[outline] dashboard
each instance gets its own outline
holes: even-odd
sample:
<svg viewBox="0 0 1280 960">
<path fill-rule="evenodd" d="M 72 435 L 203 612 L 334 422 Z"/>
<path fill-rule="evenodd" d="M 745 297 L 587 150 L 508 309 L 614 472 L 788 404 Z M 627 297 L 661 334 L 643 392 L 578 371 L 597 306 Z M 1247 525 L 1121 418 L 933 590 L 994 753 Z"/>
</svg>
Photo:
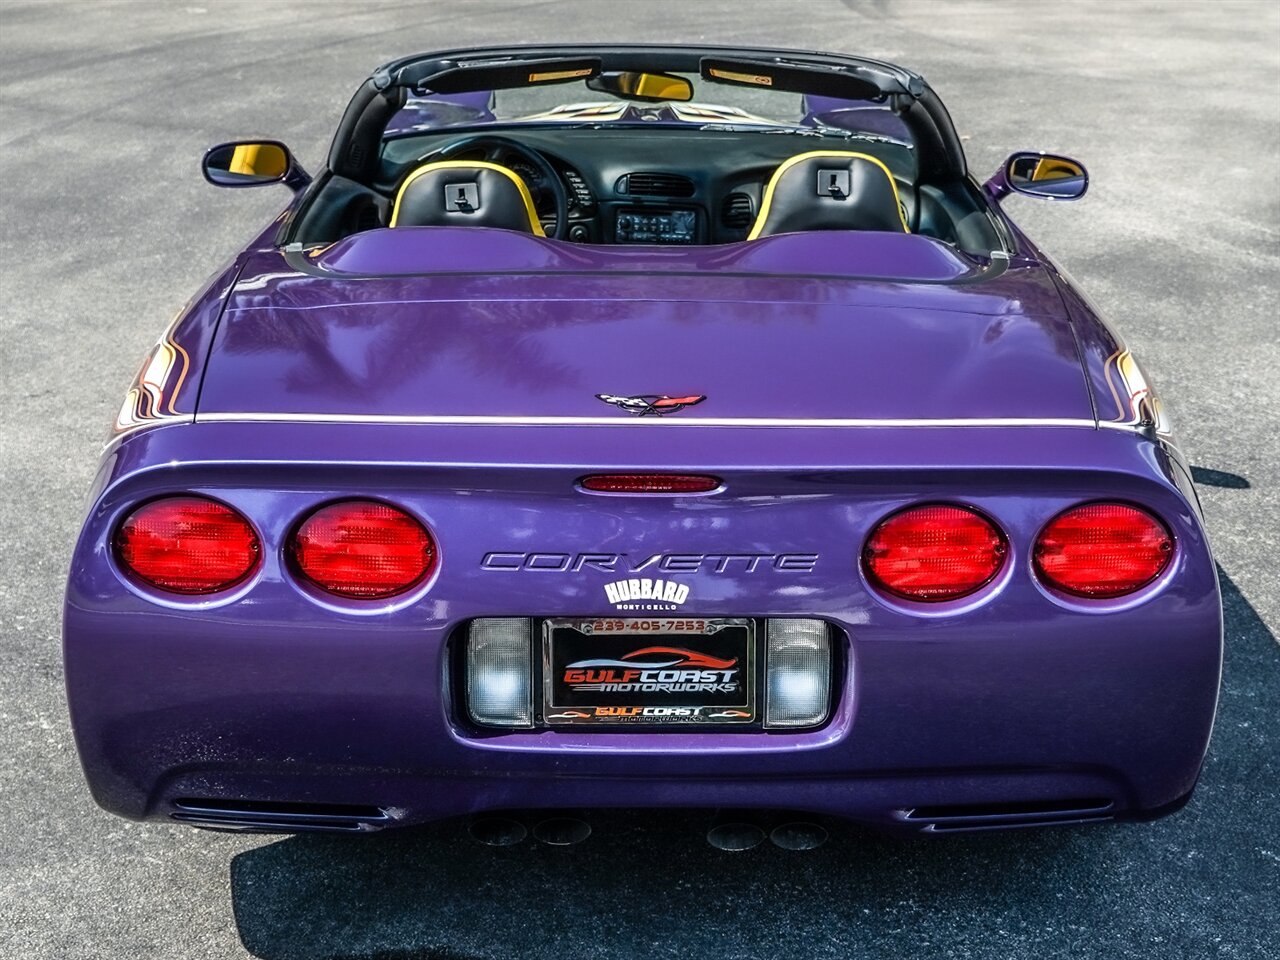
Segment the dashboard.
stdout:
<svg viewBox="0 0 1280 960">
<path fill-rule="evenodd" d="M 709 239 L 716 231 L 710 216 L 711 197 L 701 195 L 693 177 L 670 171 L 627 171 L 613 182 L 591 186 L 586 175 L 558 155 L 539 151 L 561 180 L 569 208 L 566 238 L 573 242 L 629 244 L 687 244 L 717 242 Z M 543 172 L 513 152 L 505 156 L 499 153 L 497 160 L 521 177 L 528 186 L 545 229 L 552 230 L 555 212 L 554 197 Z M 763 182 L 754 180 L 741 186 L 733 201 L 737 215 L 721 225 L 732 234 L 745 233 L 753 219 Z M 718 241 L 723 242 L 743 238 L 733 235 Z M 464 151 L 459 158 L 471 159 Z"/>
<path fill-rule="evenodd" d="M 745 239 L 756 216 L 765 183 L 782 160 L 814 147 L 814 137 L 753 132 L 674 129 L 518 129 L 507 127 L 498 132 L 539 153 L 559 175 L 568 201 L 567 240 L 580 243 L 681 245 L 728 243 Z M 383 153 L 387 192 L 416 164 L 462 136 L 456 133 L 414 136 L 412 142 L 389 140 Z M 514 153 L 496 160 L 514 171 L 527 183 L 544 227 L 550 227 L 554 216 L 554 199 L 541 171 Z"/>
<path fill-rule="evenodd" d="M 716 129 L 554 126 L 527 127 L 511 123 L 482 131 L 513 141 L 540 156 L 559 179 L 567 200 L 565 239 L 575 243 L 672 245 L 721 244 L 745 240 L 758 214 L 765 186 L 777 166 L 792 156 L 817 149 L 851 149 L 876 155 L 893 174 L 911 231 L 981 253 L 999 247 L 999 238 L 974 183 L 966 177 L 947 184 L 920 184 L 916 179 L 914 151 L 904 146 L 863 141 L 848 142 L 800 133 Z M 456 142 L 483 133 L 475 128 L 417 133 L 384 142 L 377 176 L 367 185 L 335 177 L 305 214 L 296 234 L 312 242 L 328 242 L 357 231 L 385 224 L 397 188 L 410 171 Z M 555 218 L 555 192 L 541 169 L 510 148 L 507 155 L 451 153 L 453 159 L 488 159 L 511 168 L 528 184 L 540 220 L 549 233 Z"/>
</svg>

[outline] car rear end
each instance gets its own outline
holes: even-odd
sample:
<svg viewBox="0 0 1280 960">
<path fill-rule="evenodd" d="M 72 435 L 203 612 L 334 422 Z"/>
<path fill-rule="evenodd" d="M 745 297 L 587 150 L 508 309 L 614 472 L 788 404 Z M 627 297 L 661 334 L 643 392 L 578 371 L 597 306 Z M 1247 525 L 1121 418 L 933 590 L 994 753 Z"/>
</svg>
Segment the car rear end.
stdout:
<svg viewBox="0 0 1280 960">
<path fill-rule="evenodd" d="M 493 811 L 650 806 L 784 810 L 850 818 L 887 828 L 935 832 L 1158 816 L 1183 804 L 1195 785 L 1212 726 L 1221 660 L 1221 614 L 1213 561 L 1190 498 L 1158 445 L 1130 431 L 1079 426 L 714 427 L 626 418 L 605 426 L 289 421 L 282 417 L 162 426 L 125 439 L 104 462 L 70 576 L 65 625 L 67 681 L 78 745 L 95 798 L 114 813 L 235 829 L 360 831 Z"/>
</svg>

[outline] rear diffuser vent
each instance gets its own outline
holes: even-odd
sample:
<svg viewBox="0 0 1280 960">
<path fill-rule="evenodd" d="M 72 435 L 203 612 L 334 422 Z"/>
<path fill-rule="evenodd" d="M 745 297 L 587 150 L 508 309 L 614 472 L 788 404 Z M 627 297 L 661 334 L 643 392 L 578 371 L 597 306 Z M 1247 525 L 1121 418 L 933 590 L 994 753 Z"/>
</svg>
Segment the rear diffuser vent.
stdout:
<svg viewBox="0 0 1280 960">
<path fill-rule="evenodd" d="M 688 198 L 694 195 L 695 189 L 692 180 L 680 175 L 656 172 L 635 172 L 620 178 L 616 186 L 617 192 L 634 196 L 643 196 Z"/>
<path fill-rule="evenodd" d="M 250 832 L 364 832 L 376 830 L 391 823 L 391 817 L 382 809 L 376 806 L 189 798 L 174 800 L 171 819 L 198 826 L 224 830 Z"/>
<path fill-rule="evenodd" d="M 724 226 L 731 229 L 742 230 L 750 226 L 754 218 L 754 210 L 751 197 L 744 193 L 734 192 L 726 196 L 721 207 L 721 221 Z"/>
<path fill-rule="evenodd" d="M 899 816 L 906 822 L 920 825 L 925 830 L 932 832 L 952 832 L 986 830 L 1094 822 L 1112 819 L 1113 802 L 1105 798 L 1069 798 L 1020 802 L 962 805 L 928 806 L 899 811 Z"/>
</svg>

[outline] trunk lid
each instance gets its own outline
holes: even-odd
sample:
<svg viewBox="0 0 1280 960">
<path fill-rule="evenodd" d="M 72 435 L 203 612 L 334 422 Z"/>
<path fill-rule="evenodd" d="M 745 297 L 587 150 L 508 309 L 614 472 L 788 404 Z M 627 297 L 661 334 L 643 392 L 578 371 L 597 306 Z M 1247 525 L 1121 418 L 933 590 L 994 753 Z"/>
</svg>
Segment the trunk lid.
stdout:
<svg viewBox="0 0 1280 960">
<path fill-rule="evenodd" d="M 576 268 L 379 276 L 326 271 L 323 261 L 304 271 L 283 269 L 274 251 L 246 269 L 224 316 L 207 367 L 198 413 L 282 416 L 564 421 L 627 418 L 629 413 L 597 396 L 706 396 L 704 401 L 673 413 L 671 420 L 1093 420 L 1093 411 L 1069 322 L 1040 267 L 1013 268 L 997 279 L 957 284 L 933 277 L 838 278 L 802 273 L 797 266 L 763 277 L 758 270 L 687 271 L 672 267 L 617 268 L 603 254 L 574 251 Z"/>
</svg>

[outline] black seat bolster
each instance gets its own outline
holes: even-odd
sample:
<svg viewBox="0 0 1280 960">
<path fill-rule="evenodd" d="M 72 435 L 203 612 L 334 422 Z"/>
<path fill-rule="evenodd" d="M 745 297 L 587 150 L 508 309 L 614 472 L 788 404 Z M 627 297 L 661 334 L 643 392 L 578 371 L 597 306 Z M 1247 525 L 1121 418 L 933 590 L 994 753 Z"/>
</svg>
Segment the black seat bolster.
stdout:
<svg viewBox="0 0 1280 960">
<path fill-rule="evenodd" d="M 910 232 L 895 181 L 882 162 L 866 154 L 841 151 L 817 151 L 793 157 L 780 166 L 768 183 L 760 211 L 748 239 L 782 233 L 819 230 L 860 230 Z"/>
<path fill-rule="evenodd" d="M 423 165 L 412 172 L 403 181 L 394 204 L 389 226 L 471 226 L 503 228 L 544 236 L 528 187 L 515 172 L 496 164 L 461 161 L 443 161 Z"/>
</svg>

